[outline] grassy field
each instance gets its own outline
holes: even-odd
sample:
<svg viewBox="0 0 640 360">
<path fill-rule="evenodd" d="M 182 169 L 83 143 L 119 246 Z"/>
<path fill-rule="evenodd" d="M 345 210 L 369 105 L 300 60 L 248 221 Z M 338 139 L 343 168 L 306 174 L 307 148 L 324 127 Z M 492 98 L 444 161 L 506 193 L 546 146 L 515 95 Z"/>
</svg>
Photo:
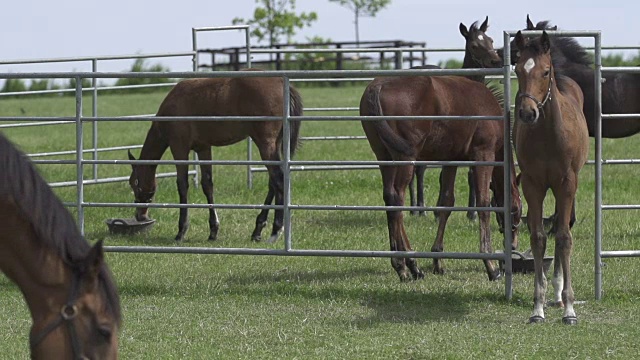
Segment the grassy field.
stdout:
<svg viewBox="0 0 640 360">
<path fill-rule="evenodd" d="M 580 323 L 577 327 L 562 326 L 560 309 L 548 309 L 546 324 L 526 325 L 532 307 L 533 275 L 515 275 L 513 300 L 504 300 L 504 282 L 489 283 L 480 260 L 445 260 L 447 272 L 444 276 L 431 275 L 431 260 L 418 261 L 427 274 L 425 280 L 401 284 L 387 259 L 376 259 L 107 253 L 122 299 L 124 326 L 120 333 L 120 354 L 123 359 L 183 359 L 240 358 L 244 359 L 421 358 L 634 358 L 640 351 L 635 341 L 640 334 L 640 264 L 634 259 L 606 259 L 603 301 L 594 301 L 594 171 L 589 165 L 581 173 L 576 226 L 574 230 L 573 281 L 577 300 L 586 301 L 576 307 Z M 293 213 L 293 248 L 387 250 L 389 246 L 384 212 L 328 211 L 297 211 Z M 296 172 L 292 177 L 293 204 L 383 205 L 381 180 L 377 170 Z M 149 234 L 127 237 L 109 235 L 104 219 L 131 216 L 133 209 L 90 208 L 86 210 L 86 233 L 89 241 L 104 240 L 107 245 L 173 246 L 177 227 L 178 209 L 152 209 L 151 215 L 158 223 Z M 217 243 L 209 243 L 206 210 L 190 210 L 191 227 L 183 246 L 203 246 L 260 248 L 268 245 L 250 242 L 256 210 L 219 210 L 221 226 Z M 0 276 L 0 354 L 7 359 L 28 359 L 29 314 L 18 288 Z M 215 166 L 214 177 L 217 203 L 262 204 L 266 191 L 266 173 L 257 173 L 252 190 L 245 185 L 246 169 L 241 166 Z M 28 152 L 72 149 L 75 144 L 74 124 L 61 126 L 4 130 L 6 135 Z M 374 160 L 366 140 L 304 142 L 296 160 Z M 604 213 L 604 250 L 640 248 L 640 227 L 633 210 Z M 0 116 L 73 116 L 74 98 L 1 99 Z M 637 182 L 640 168 L 625 166 L 605 166 L 604 201 L 608 204 L 640 204 Z M 164 93 L 137 95 L 107 95 L 99 97 L 99 116 L 109 116 L 155 113 Z M 357 106 L 363 85 L 334 88 L 301 88 L 306 107 Z M 445 237 L 445 251 L 478 251 L 478 225 L 459 213 L 452 214 Z M 141 144 L 149 122 L 100 123 L 100 146 Z M 431 215 L 424 217 L 404 217 L 408 235 L 415 250 L 428 252 L 435 237 L 436 222 Z M 86 186 L 85 202 L 133 202 L 127 183 Z M 359 122 L 304 122 L 302 136 L 363 134 Z M 640 151 L 637 137 L 603 141 L 606 158 L 635 158 Z M 75 175 L 75 166 L 45 165 L 39 167 L 49 181 L 72 180 Z M 160 179 L 156 202 L 178 202 L 175 179 Z M 214 149 L 215 159 L 245 159 L 245 143 Z M 437 171 L 427 171 L 427 204 L 436 203 Z M 100 166 L 100 176 L 129 176 L 129 165 Z M 457 204 L 464 204 L 467 193 L 465 172 L 460 171 L 456 189 Z M 64 201 L 75 201 L 75 188 L 55 189 Z M 199 188 L 190 187 L 189 202 L 206 202 Z M 126 150 L 100 154 L 103 159 L 126 159 Z M 501 249 L 502 239 L 492 220 L 494 248 Z M 522 232 L 520 250 L 528 249 L 528 232 Z M 553 254 L 553 242 L 550 238 L 547 254 Z M 171 166 L 163 166 L 160 171 L 173 171 Z M 547 214 L 552 210 L 552 201 L 547 202 Z"/>
</svg>

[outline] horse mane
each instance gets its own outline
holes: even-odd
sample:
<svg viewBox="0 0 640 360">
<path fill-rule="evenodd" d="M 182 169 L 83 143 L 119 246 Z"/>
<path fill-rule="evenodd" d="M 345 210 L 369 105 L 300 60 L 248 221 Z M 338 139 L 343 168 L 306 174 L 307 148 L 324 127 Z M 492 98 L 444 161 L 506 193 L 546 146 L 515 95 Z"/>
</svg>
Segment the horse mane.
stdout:
<svg viewBox="0 0 640 360">
<path fill-rule="evenodd" d="M 480 31 L 478 23 L 480 21 L 475 21 L 470 25 L 469 29 L 469 33 L 476 32 Z"/>
<path fill-rule="evenodd" d="M 12 199 L 15 204 L 20 215 L 30 223 L 35 235 L 35 241 L 57 253 L 61 259 L 75 270 L 78 268 L 80 260 L 84 258 L 90 249 L 89 243 L 82 237 L 72 216 L 27 158 L 25 154 L 16 148 L 4 135 L 0 133 L 0 163 L 4 169 L 0 173 L 0 197 Z M 119 299 L 115 286 L 108 268 L 103 262 L 98 277 L 108 309 L 120 325 L 121 315 Z"/>
<path fill-rule="evenodd" d="M 553 66 L 561 70 L 572 64 L 583 65 L 589 67 L 594 63 L 586 51 L 574 38 L 566 37 L 551 37 Z M 555 26 L 550 25 L 550 21 L 540 21 L 535 25 L 535 30 L 554 30 Z"/>
</svg>

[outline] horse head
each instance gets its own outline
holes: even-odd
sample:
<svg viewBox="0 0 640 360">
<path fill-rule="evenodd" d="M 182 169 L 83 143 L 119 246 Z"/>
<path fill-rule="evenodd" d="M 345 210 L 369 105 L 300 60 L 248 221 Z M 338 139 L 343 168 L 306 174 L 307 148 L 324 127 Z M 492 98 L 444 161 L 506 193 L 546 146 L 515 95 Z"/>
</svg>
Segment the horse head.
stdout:
<svg viewBox="0 0 640 360">
<path fill-rule="evenodd" d="M 477 67 L 484 68 L 495 68 L 501 66 L 502 62 L 500 57 L 493 46 L 493 39 L 486 34 L 488 27 L 488 15 L 479 28 L 476 21 L 471 25 L 469 29 L 461 22 L 459 27 L 460 32 L 466 41 L 465 48 L 465 57 L 469 55 Z"/>
<path fill-rule="evenodd" d="M 102 246 L 102 241 L 98 241 L 83 258 L 72 264 L 68 292 L 55 296 L 51 295 L 51 308 L 56 310 L 49 316 L 44 317 L 42 322 L 34 321 L 30 335 L 31 354 L 33 359 L 45 358 L 90 359 L 116 359 L 118 350 L 118 331 L 120 323 L 119 313 L 108 311 L 110 305 L 104 288 L 104 254 Z M 58 308 L 56 302 L 60 304 Z"/>
<path fill-rule="evenodd" d="M 155 194 L 157 186 L 155 175 L 155 170 L 149 165 L 141 165 L 131 164 L 132 168 L 132 172 L 129 181 L 130 186 L 134 194 L 135 199 L 135 203 L 151 203 Z M 139 221 L 149 220 L 148 212 L 148 208 L 137 207 L 136 210 L 135 218 Z M 128 154 L 129 160 L 135 161 L 135 158 L 129 150 Z"/>
<path fill-rule="evenodd" d="M 530 18 L 527 14 L 526 24 L 526 28 L 522 30 L 528 31 L 537 30 L 544 30 L 555 31 L 559 28 L 556 26 L 550 26 L 548 21 L 541 21 L 534 25 Z M 515 65 L 520 55 L 519 51 L 517 49 L 515 44 L 515 40 L 512 40 L 510 44 L 510 55 L 511 65 Z M 497 50 L 499 57 L 504 58 L 503 54 L 505 49 L 501 48 Z"/>
<path fill-rule="evenodd" d="M 545 30 L 539 38 L 531 39 L 525 38 L 519 30 L 514 39 L 516 47 L 520 54 L 515 67 L 519 87 L 518 94 L 519 105 L 516 110 L 517 118 L 524 123 L 529 124 L 535 124 L 540 117 L 541 113 L 544 114 L 543 109 L 545 105 L 551 98 L 551 91 L 554 79 L 553 68 L 551 53 L 551 43 L 548 35 Z"/>
</svg>

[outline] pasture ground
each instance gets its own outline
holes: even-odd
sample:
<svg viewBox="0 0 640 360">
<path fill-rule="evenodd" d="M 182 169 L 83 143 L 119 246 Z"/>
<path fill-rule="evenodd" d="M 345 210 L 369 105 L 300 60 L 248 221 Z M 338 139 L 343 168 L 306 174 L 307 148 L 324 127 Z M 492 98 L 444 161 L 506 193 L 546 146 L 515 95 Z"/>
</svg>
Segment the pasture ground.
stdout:
<svg viewBox="0 0 640 360">
<path fill-rule="evenodd" d="M 388 259 L 142 254 L 107 253 L 107 259 L 120 290 L 125 324 L 119 335 L 121 359 L 236 358 L 242 359 L 421 358 L 633 358 L 640 353 L 637 343 L 640 330 L 640 263 L 635 259 L 607 259 L 604 271 L 604 300 L 594 301 L 594 170 L 587 165 L 581 173 L 578 195 L 578 221 L 574 228 L 573 280 L 577 300 L 587 302 L 576 307 L 580 325 L 571 328 L 561 325 L 561 309 L 548 309 L 546 324 L 526 325 L 532 307 L 533 275 L 515 275 L 513 300 L 505 301 L 503 281 L 490 283 L 479 260 L 445 260 L 447 273 L 443 276 L 431 275 L 431 259 L 418 260 L 427 277 L 418 282 L 400 283 Z M 387 250 L 389 246 L 384 212 L 293 211 L 293 248 Z M 292 178 L 293 204 L 383 205 L 381 181 L 378 170 L 295 172 Z M 86 209 L 86 234 L 90 243 L 103 238 L 106 245 L 172 246 L 177 227 L 178 209 L 152 209 L 151 215 L 158 223 L 149 234 L 129 237 L 109 235 L 104 219 L 131 216 L 133 209 L 91 208 Z M 28 359 L 28 333 L 31 321 L 18 288 L 0 276 L 0 353 L 6 359 Z M 249 241 L 257 210 L 219 210 L 221 226 L 217 243 L 206 242 L 208 231 L 206 210 L 190 210 L 191 227 L 183 246 L 270 247 Z M 214 166 L 214 181 L 217 203 L 262 204 L 266 191 L 266 173 L 256 174 L 252 190 L 245 185 L 246 171 L 242 166 Z M 5 134 L 29 153 L 75 148 L 75 125 L 60 126 L 4 130 Z M 297 155 L 297 160 L 374 160 L 366 140 L 305 142 Z M 616 211 L 604 213 L 604 249 L 640 249 L 640 226 L 636 211 Z M 0 116 L 73 116 L 75 103 L 72 97 L 1 99 Z M 627 166 L 604 166 L 604 200 L 606 204 L 640 203 L 637 185 L 640 168 Z M 112 116 L 154 113 L 165 93 L 99 96 L 99 115 Z M 306 107 L 357 106 L 364 85 L 338 87 L 301 88 Z M 452 214 L 445 237 L 446 251 L 478 251 L 478 222 L 469 222 L 463 213 Z M 100 147 L 143 143 L 149 122 L 100 123 Z M 435 236 L 436 222 L 430 213 L 427 217 L 404 216 L 408 234 L 415 250 L 428 251 Z M 85 186 L 85 201 L 131 202 L 133 198 L 127 183 Z M 359 122 L 306 122 L 302 128 L 302 136 L 363 134 Z M 640 144 L 637 137 L 604 141 L 605 158 L 633 158 L 640 154 Z M 45 165 L 39 167 L 49 182 L 75 179 L 75 166 Z M 174 178 L 159 180 L 157 202 L 178 202 Z M 216 159 L 245 159 L 245 142 L 213 151 Z M 427 204 L 435 204 L 438 171 L 427 171 Z M 456 183 L 457 205 L 466 203 L 466 169 L 461 169 Z M 100 176 L 129 176 L 129 165 L 100 166 Z M 75 188 L 55 189 L 63 201 L 75 201 Z M 201 190 L 192 186 L 189 195 L 190 202 L 205 203 Z M 494 249 L 502 249 L 502 237 L 492 219 Z M 126 151 L 100 153 L 103 159 L 126 159 Z M 528 232 L 522 228 L 520 250 L 528 249 Z M 547 254 L 552 254 L 554 241 L 549 239 Z M 547 214 L 551 213 L 553 201 L 547 201 Z M 173 171 L 172 166 L 163 166 L 160 171 Z M 86 99 L 85 114 L 91 110 Z M 90 144 L 89 130 L 84 143 Z M 273 246 L 282 247 L 282 239 Z"/>
</svg>

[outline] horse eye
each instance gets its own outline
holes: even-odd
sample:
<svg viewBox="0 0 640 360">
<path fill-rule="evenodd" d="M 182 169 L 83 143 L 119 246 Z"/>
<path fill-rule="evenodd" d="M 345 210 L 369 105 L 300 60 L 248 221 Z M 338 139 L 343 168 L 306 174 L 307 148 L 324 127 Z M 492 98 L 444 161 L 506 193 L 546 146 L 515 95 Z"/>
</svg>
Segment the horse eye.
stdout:
<svg viewBox="0 0 640 360">
<path fill-rule="evenodd" d="M 547 70 L 545 71 L 543 76 L 546 77 L 548 77 L 550 74 L 550 70 Z"/>
<path fill-rule="evenodd" d="M 110 326 L 106 325 L 102 325 L 97 328 L 99 334 L 103 337 L 109 341 L 112 335 L 112 330 Z"/>
<path fill-rule="evenodd" d="M 135 185 L 137 186 L 139 182 L 138 179 L 135 179 L 134 184 Z"/>
</svg>

